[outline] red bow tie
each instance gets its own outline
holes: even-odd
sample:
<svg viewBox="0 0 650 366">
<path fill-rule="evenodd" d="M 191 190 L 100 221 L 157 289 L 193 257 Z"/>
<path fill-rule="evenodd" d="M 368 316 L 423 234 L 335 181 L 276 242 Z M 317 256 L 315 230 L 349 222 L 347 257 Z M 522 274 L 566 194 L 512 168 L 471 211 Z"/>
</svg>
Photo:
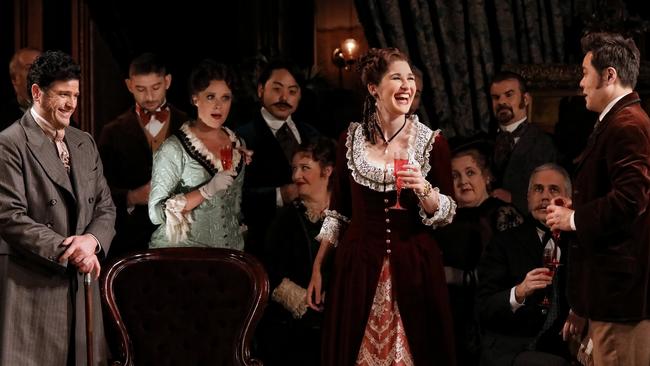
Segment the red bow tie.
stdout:
<svg viewBox="0 0 650 366">
<path fill-rule="evenodd" d="M 152 115 L 155 115 L 156 119 L 161 122 L 165 123 L 169 115 L 169 110 L 164 106 L 159 110 L 154 112 L 150 112 L 143 108 L 138 108 L 138 113 L 143 124 L 146 125 L 151 121 Z"/>
</svg>

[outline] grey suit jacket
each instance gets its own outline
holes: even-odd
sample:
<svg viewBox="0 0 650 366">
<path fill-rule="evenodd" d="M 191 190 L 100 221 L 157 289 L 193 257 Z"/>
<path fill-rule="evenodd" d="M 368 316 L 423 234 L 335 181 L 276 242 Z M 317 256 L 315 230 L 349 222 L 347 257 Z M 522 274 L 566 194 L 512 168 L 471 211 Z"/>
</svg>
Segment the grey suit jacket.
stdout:
<svg viewBox="0 0 650 366">
<path fill-rule="evenodd" d="M 66 248 L 60 244 L 68 236 L 92 233 L 101 243 L 100 259 L 107 252 L 114 234 L 115 210 L 103 173 L 102 165 L 95 143 L 90 135 L 72 127 L 66 128 L 65 140 L 70 154 L 71 174 L 67 174 L 56 152 L 56 147 L 35 122 L 30 113 L 26 113 L 20 121 L 0 133 L 0 365 L 66 365 L 68 352 L 75 352 L 77 365 L 85 364 L 85 347 L 83 291 L 78 291 L 81 277 L 72 265 L 57 263 Z M 98 364 L 106 364 L 106 354 L 98 292 L 95 290 L 95 353 Z"/>
</svg>

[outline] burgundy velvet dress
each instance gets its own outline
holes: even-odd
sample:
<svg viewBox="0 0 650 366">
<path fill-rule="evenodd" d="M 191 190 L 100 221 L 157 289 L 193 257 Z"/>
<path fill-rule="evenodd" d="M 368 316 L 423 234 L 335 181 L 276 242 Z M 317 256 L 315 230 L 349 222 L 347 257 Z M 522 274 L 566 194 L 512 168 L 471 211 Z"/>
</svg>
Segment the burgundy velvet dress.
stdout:
<svg viewBox="0 0 650 366">
<path fill-rule="evenodd" d="M 395 181 L 391 167 L 382 169 L 367 163 L 365 149 L 367 144 L 360 124 L 352 123 L 339 142 L 337 157 L 336 181 L 334 185 L 333 201 L 321 234 L 338 238 L 332 279 L 325 298 L 325 315 L 322 356 L 323 365 L 341 366 L 354 365 L 357 360 L 385 259 L 389 263 L 393 297 L 398 307 L 414 365 L 454 365 L 455 361 L 451 317 L 440 249 L 433 236 L 434 228 L 451 222 L 456 206 L 451 196 L 453 191 L 448 143 L 442 136 L 415 120 L 410 127 L 410 134 L 414 136 L 409 148 L 409 157 L 419 163 L 426 178 L 433 186 L 440 188 L 441 206 L 432 217 L 423 211 L 415 194 L 409 189 L 402 190 L 400 202 L 407 210 L 402 211 L 386 209 L 396 202 Z"/>
</svg>

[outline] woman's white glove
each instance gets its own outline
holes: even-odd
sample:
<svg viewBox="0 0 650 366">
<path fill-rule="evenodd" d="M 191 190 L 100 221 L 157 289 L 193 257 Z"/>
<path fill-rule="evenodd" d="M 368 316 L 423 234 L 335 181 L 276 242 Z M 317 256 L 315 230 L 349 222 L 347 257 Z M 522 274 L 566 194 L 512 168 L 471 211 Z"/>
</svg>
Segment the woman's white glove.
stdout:
<svg viewBox="0 0 650 366">
<path fill-rule="evenodd" d="M 233 176 L 236 174 L 234 170 L 225 170 L 215 174 L 212 179 L 205 184 L 199 188 L 199 193 L 207 200 L 213 197 L 217 192 L 225 190 L 232 184 L 234 180 Z"/>
</svg>

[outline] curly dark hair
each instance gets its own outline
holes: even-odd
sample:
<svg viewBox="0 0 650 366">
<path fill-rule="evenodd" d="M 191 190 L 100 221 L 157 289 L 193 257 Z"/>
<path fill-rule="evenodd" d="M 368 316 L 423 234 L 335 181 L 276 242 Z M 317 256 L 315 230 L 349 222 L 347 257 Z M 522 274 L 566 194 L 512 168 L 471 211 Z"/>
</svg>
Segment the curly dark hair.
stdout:
<svg viewBox="0 0 650 366">
<path fill-rule="evenodd" d="M 581 43 L 582 49 L 585 54 L 591 51 L 592 55 L 591 63 L 599 74 L 609 67 L 611 67 L 615 69 L 623 86 L 634 88 L 636 84 L 640 66 L 640 53 L 633 39 L 624 37 L 623 35 L 615 33 L 596 32 L 587 34 L 581 39 Z"/>
<path fill-rule="evenodd" d="M 59 81 L 80 80 L 81 72 L 80 66 L 73 60 L 71 56 L 61 51 L 50 51 L 43 52 L 34 62 L 28 72 L 27 81 L 27 93 L 31 96 L 31 86 L 34 84 L 38 85 L 41 89 L 46 90 L 55 82 Z"/>
<path fill-rule="evenodd" d="M 207 88 L 210 84 L 211 81 L 224 81 L 229 88 L 233 90 L 234 79 L 232 74 L 228 67 L 211 59 L 203 59 L 191 72 L 188 83 L 188 87 L 190 96 L 196 95 Z"/>
<path fill-rule="evenodd" d="M 408 57 L 397 48 L 371 48 L 360 60 L 357 66 L 358 71 L 361 73 L 361 81 L 365 87 L 371 84 L 378 85 L 392 63 L 396 61 L 404 61 L 410 63 Z M 364 103 L 362 122 L 363 130 L 367 140 L 374 144 L 376 143 L 377 123 L 374 118 L 376 111 L 376 96 L 371 95 L 366 87 L 366 95 Z"/>
</svg>

